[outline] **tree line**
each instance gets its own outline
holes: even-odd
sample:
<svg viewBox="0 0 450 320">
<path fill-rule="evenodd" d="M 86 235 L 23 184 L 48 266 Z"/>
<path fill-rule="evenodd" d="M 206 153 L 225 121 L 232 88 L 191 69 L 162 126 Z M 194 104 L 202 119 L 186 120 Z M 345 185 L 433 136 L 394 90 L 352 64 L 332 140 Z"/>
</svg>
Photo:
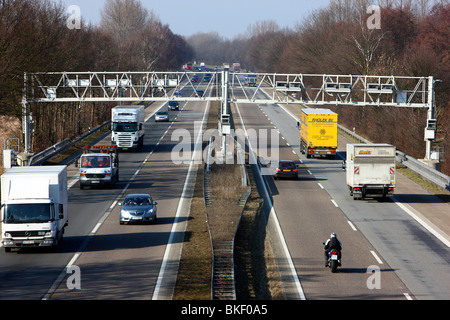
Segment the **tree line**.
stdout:
<svg viewBox="0 0 450 320">
<path fill-rule="evenodd" d="M 70 28 L 70 15 L 64 5 L 51 0 L 0 0 L 0 114 L 21 118 L 21 104 L 24 82 L 24 73 L 72 71 L 144 71 L 175 70 L 186 61 L 191 59 L 192 50 L 184 38 L 173 33 L 167 24 L 163 23 L 153 11 L 147 11 L 138 0 L 107 0 L 102 10 L 101 23 L 97 26 L 81 20 L 78 28 Z M 68 137 L 72 138 L 109 119 L 111 105 L 97 103 L 53 104 L 30 104 L 36 131 L 32 138 L 32 150 L 37 152 Z"/>
<path fill-rule="evenodd" d="M 432 146 L 440 152 L 443 172 L 450 175 L 450 100 L 450 5 L 448 1 L 416 0 L 380 0 L 374 3 L 379 5 L 380 28 L 368 28 L 374 13 L 367 10 L 374 1 L 364 0 L 331 0 L 327 7 L 312 12 L 307 18 L 291 28 L 280 28 L 275 21 L 261 21 L 249 26 L 246 32 L 232 39 L 225 39 L 216 33 L 199 33 L 188 38 L 188 42 L 193 46 L 196 57 L 201 57 L 211 64 L 221 64 L 225 62 L 240 62 L 242 68 L 256 72 L 360 75 L 434 77 L 437 81 L 435 85 L 436 115 L 438 123 L 438 139 Z M 394 144 L 399 149 L 418 159 L 423 159 L 425 154 L 424 129 L 426 125 L 427 110 L 421 109 L 382 107 L 349 107 L 332 107 L 339 115 L 341 123 L 372 141 Z"/>
<path fill-rule="evenodd" d="M 302 21 L 289 28 L 280 28 L 275 21 L 266 20 L 253 23 L 241 34 L 232 39 L 225 39 L 217 33 L 199 33 L 185 38 L 172 32 L 169 25 L 162 22 L 154 11 L 145 9 L 140 0 L 106 0 L 98 26 L 81 21 L 80 28 L 70 29 L 67 24 L 69 16 L 63 4 L 48 0 L 0 0 L 0 115 L 11 115 L 20 119 L 24 72 L 55 71 L 153 71 L 176 70 L 184 63 L 194 59 L 217 65 L 225 63 L 240 62 L 242 68 L 257 72 L 320 74 L 352 74 L 422 76 L 431 76 L 442 81 L 436 84 L 436 117 L 438 121 L 438 139 L 434 144 L 443 153 L 443 171 L 450 175 L 450 123 L 449 118 L 450 70 L 450 5 L 447 0 L 379 0 L 374 2 L 381 7 L 379 28 L 369 28 L 367 22 L 372 14 L 367 10 L 374 0 L 331 0 L 327 7 L 314 11 Z M 403 151 L 417 158 L 423 158 L 425 151 L 423 132 L 426 122 L 426 109 L 402 109 L 383 107 L 349 107 L 333 108 L 340 116 L 340 122 L 373 141 L 391 143 Z M 108 119 L 110 104 L 77 103 L 61 105 L 51 104 L 32 105 L 35 133 L 32 140 L 32 150 L 37 152 L 67 137 L 74 137 Z"/>
</svg>

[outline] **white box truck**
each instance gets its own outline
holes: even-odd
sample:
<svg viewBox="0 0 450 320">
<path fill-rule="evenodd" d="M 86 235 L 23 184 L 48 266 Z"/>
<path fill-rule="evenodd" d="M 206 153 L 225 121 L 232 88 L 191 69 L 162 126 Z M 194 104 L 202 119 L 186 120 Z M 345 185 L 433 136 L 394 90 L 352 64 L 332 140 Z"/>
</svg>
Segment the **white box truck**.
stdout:
<svg viewBox="0 0 450 320">
<path fill-rule="evenodd" d="M 385 198 L 393 195 L 396 181 L 396 168 L 395 159 L 396 147 L 388 144 L 347 144 L 346 165 L 346 180 L 350 191 L 350 195 L 355 199 L 361 199 L 366 197 L 381 198 Z"/>
<path fill-rule="evenodd" d="M 63 238 L 64 230 L 68 223 L 67 166 L 31 166 L 29 167 L 13 167 L 1 176 L 1 208 L 2 244 L 7 253 L 13 248 L 36 247 L 56 247 Z"/>
<path fill-rule="evenodd" d="M 112 144 L 117 146 L 121 150 L 135 149 L 140 150 L 143 145 L 145 133 L 145 108 L 141 105 L 120 105 L 112 108 L 112 132 L 111 136 Z"/>
<path fill-rule="evenodd" d="M 80 168 L 79 170 L 80 176 L 79 180 L 80 184 L 80 189 L 84 189 L 85 186 L 108 186 L 112 189 L 119 180 L 119 153 L 116 146 L 102 146 L 98 145 L 92 146 L 88 145 L 83 148 L 83 153 L 77 161 L 76 159 L 75 166 Z"/>
</svg>

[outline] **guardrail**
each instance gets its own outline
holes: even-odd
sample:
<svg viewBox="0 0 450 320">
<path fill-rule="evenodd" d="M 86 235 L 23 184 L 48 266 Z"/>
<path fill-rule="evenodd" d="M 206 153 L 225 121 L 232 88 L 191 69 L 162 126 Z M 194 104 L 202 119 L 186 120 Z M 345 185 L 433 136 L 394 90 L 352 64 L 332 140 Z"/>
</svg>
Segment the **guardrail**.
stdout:
<svg viewBox="0 0 450 320">
<path fill-rule="evenodd" d="M 397 150 L 396 153 L 396 161 L 402 164 L 428 181 L 446 190 L 450 190 L 450 177 L 427 165 L 423 163 L 401 151 Z M 339 124 L 339 129 L 343 131 L 362 143 L 370 144 L 372 142 L 362 137 L 350 130 L 346 128 Z"/>
<path fill-rule="evenodd" d="M 410 156 L 402 152 L 397 150 L 396 154 L 396 158 L 397 162 L 401 163 L 407 167 L 411 170 L 420 175 L 425 179 L 429 181 L 446 190 L 450 190 L 450 177 L 432 168 Z"/>
<path fill-rule="evenodd" d="M 42 164 L 46 161 L 57 155 L 65 150 L 72 145 L 73 145 L 84 139 L 103 128 L 108 125 L 109 125 L 111 121 L 108 121 L 98 127 L 86 132 L 72 141 L 68 138 L 67 138 L 60 142 L 34 155 L 30 158 L 28 162 L 28 166 L 37 166 Z"/>
</svg>

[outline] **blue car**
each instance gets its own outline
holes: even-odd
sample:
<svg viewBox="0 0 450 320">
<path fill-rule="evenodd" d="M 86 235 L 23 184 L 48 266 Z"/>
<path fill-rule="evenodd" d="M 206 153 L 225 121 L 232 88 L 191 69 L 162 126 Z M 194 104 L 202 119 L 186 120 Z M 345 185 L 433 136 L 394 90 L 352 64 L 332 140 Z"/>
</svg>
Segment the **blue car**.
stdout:
<svg viewBox="0 0 450 320">
<path fill-rule="evenodd" d="M 126 197 L 121 205 L 121 209 L 119 215 L 120 224 L 136 223 L 155 223 L 157 218 L 157 202 L 153 201 L 153 200 L 149 194 L 131 194 L 126 196 Z"/>
</svg>

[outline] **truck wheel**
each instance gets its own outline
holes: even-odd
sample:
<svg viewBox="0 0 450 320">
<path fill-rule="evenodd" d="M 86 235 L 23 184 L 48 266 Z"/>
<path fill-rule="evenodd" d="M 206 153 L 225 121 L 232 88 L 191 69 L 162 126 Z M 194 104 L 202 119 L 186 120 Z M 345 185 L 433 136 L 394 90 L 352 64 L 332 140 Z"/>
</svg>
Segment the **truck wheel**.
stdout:
<svg viewBox="0 0 450 320">
<path fill-rule="evenodd" d="M 301 142 L 300 147 L 300 152 L 303 154 L 305 154 L 305 147 L 303 143 L 304 142 Z"/>
<path fill-rule="evenodd" d="M 84 184 L 83 186 L 80 182 L 80 189 L 83 190 L 84 188 Z"/>
<path fill-rule="evenodd" d="M 7 253 L 11 252 L 11 248 L 10 247 L 6 247 L 4 248 L 6 253 Z"/>
<path fill-rule="evenodd" d="M 63 242 L 65 229 L 64 227 L 60 232 L 60 237 L 57 243 L 58 246 L 61 246 L 62 242 Z"/>
</svg>

